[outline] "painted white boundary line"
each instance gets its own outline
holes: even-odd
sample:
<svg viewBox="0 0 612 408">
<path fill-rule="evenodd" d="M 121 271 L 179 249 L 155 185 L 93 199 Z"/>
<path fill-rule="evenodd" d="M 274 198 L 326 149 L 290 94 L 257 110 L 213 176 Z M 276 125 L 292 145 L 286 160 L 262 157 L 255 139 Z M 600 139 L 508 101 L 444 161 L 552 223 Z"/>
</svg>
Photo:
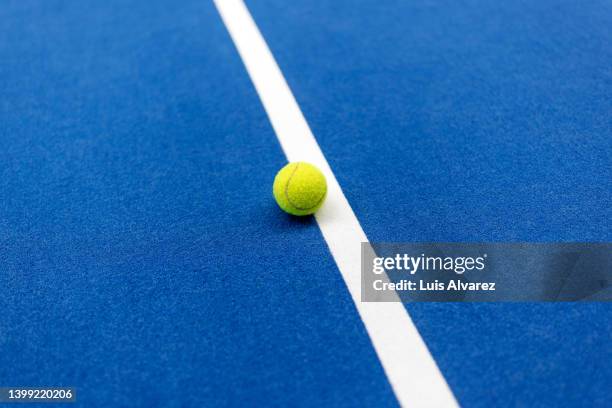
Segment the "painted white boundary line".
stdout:
<svg viewBox="0 0 612 408">
<path fill-rule="evenodd" d="M 328 195 L 325 203 L 316 215 L 317 222 L 350 292 L 388 378 L 401 405 L 405 407 L 457 407 L 457 402 L 403 305 L 399 303 L 360 303 L 361 250 L 360 245 L 368 240 L 340 187 L 308 125 L 271 52 L 242 0 L 215 0 L 215 4 L 230 34 L 252 80 L 283 149 L 289 161 L 308 161 L 319 167 L 326 176 L 328 184 Z"/>
</svg>

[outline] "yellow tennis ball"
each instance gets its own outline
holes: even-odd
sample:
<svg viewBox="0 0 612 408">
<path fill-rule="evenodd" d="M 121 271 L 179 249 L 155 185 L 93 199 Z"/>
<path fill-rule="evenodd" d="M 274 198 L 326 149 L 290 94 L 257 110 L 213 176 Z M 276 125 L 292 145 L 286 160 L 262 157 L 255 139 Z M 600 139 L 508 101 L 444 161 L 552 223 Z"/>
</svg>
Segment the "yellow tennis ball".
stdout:
<svg viewBox="0 0 612 408">
<path fill-rule="evenodd" d="M 327 185 L 325 177 L 319 169 L 313 165 L 305 162 L 294 162 L 286 165 L 276 175 L 273 186 L 273 194 L 280 208 L 292 215 L 302 216 L 312 214 L 318 210 L 324 202 L 327 192 Z"/>
</svg>

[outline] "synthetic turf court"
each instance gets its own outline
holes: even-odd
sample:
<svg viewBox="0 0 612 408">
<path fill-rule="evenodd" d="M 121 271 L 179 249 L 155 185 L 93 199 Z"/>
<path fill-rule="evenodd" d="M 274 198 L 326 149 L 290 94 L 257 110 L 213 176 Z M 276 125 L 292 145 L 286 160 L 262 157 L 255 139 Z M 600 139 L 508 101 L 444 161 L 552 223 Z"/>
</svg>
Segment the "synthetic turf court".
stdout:
<svg viewBox="0 0 612 408">
<path fill-rule="evenodd" d="M 421 391 L 446 404 L 470 407 L 609 406 L 612 402 L 612 309 L 605 303 L 569 304 L 409 304 L 400 313 L 417 331 L 397 326 L 397 332 L 417 334 L 426 348 L 396 341 L 365 316 L 346 285 L 351 253 L 336 243 L 360 241 L 356 228 L 374 242 L 612 242 L 612 4 L 608 1 L 306 1 L 245 1 L 305 121 L 297 124 L 290 105 L 288 116 L 268 115 L 261 94 L 284 95 L 280 89 L 256 89 L 228 27 L 212 0 L 3 1 L 0 6 L 0 311 L 0 386 L 76 386 L 79 406 L 370 406 L 425 405 L 427 400 L 407 391 L 421 365 L 390 366 L 416 353 L 437 382 Z M 313 144 L 302 145 L 281 129 L 303 129 L 306 124 L 340 188 L 329 203 L 340 203 L 335 217 L 295 219 L 279 211 L 270 193 L 274 175 L 288 160 L 283 148 L 311 155 Z M 228 7 L 240 7 L 239 1 L 220 2 Z M 236 24 L 240 35 L 248 25 Z M 259 52 L 254 61 L 267 61 Z"/>
</svg>

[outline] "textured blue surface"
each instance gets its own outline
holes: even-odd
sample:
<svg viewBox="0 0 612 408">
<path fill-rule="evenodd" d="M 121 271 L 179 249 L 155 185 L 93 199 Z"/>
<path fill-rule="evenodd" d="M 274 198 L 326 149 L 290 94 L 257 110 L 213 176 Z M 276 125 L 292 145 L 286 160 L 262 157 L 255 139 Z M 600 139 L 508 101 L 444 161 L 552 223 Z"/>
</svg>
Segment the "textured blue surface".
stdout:
<svg viewBox="0 0 612 408">
<path fill-rule="evenodd" d="M 270 190 L 274 173 L 286 162 L 246 72 L 210 1 L 57 1 L 12 0 L 0 6 L 0 306 L 0 386 L 76 386 L 81 406 L 197 406 L 234 405 L 393 406 L 397 404 L 328 249 L 312 219 L 296 222 L 276 209 Z M 610 2 L 407 2 L 291 1 L 274 0 L 249 5 L 369 238 L 378 241 L 612 241 L 611 16 Z M 607 406 L 611 405 L 612 311 L 609 305 L 461 305 L 427 304 L 408 308 L 460 402 L 466 406 Z"/>
<path fill-rule="evenodd" d="M 482 241 L 612 241 L 612 46 L 612 6 L 611 2 L 526 1 L 498 2 L 476 1 L 333 1 L 296 1 L 289 8 L 284 1 L 248 3 L 370 241 Z M 609 406 L 612 402 L 612 308 L 607 304 L 574 305 L 486 304 L 420 304 L 407 307 L 460 402 L 466 406 Z"/>
<path fill-rule="evenodd" d="M 272 177 L 286 161 L 237 53 L 211 2 L 205 1 L 13 1 L 0 7 L 0 76 L 3 90 L 0 107 L 0 243 L 0 386 L 75 386 L 81 407 L 145 406 L 312 405 L 328 406 L 395 405 L 395 399 L 340 276 L 313 219 L 297 224 L 277 209 L 271 194 Z"/>
</svg>

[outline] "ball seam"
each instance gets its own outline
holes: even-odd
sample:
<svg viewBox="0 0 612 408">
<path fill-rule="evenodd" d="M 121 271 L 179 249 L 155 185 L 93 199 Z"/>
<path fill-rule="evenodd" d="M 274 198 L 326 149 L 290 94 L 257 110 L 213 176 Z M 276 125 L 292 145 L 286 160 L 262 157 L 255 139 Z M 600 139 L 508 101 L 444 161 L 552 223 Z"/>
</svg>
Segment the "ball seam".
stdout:
<svg viewBox="0 0 612 408">
<path fill-rule="evenodd" d="M 285 197 L 290 205 L 294 207 L 296 209 L 302 211 L 307 211 L 317 207 L 322 201 L 325 198 L 326 192 L 325 190 L 324 192 L 320 199 L 312 206 L 304 208 L 305 207 L 300 207 L 296 205 L 290 200 L 288 192 L 289 185 L 298 168 L 300 164 L 301 163 L 296 163 L 296 165 L 293 171 L 289 177 L 286 183 L 284 191 L 285 195 Z"/>
</svg>

